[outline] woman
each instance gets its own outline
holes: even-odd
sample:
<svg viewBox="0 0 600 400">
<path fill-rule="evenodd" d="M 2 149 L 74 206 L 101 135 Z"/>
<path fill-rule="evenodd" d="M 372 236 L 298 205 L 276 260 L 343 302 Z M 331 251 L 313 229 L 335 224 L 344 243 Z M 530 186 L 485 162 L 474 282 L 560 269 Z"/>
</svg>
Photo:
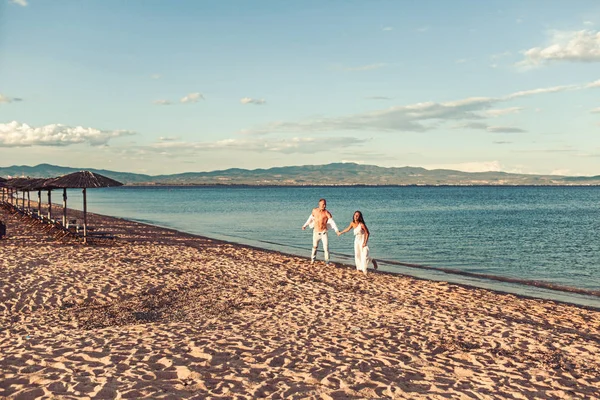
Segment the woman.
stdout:
<svg viewBox="0 0 600 400">
<path fill-rule="evenodd" d="M 370 258 L 369 253 L 369 248 L 367 245 L 370 234 L 362 215 L 361 211 L 356 211 L 353 216 L 353 220 L 347 228 L 342 231 L 338 232 L 338 236 L 353 229 L 355 238 L 354 246 L 355 254 L 355 261 L 357 270 L 362 271 L 366 276 L 367 272 L 367 267 L 369 262 L 373 262 L 374 269 L 378 268 L 376 260 Z"/>
</svg>

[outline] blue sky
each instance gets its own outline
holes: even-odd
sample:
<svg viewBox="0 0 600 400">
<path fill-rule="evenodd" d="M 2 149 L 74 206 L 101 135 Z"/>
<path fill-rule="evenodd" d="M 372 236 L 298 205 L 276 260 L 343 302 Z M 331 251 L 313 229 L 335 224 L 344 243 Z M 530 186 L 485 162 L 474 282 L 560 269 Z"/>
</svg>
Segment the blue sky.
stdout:
<svg viewBox="0 0 600 400">
<path fill-rule="evenodd" d="M 597 0 L 561 1 L 546 0 L 458 1 L 162 1 L 152 0 L 102 1 L 0 0 L 0 166 L 44 163 L 156 174 L 231 168 L 266 168 L 274 166 L 355 162 L 385 166 L 415 166 L 473 171 L 500 170 L 509 172 L 576 175 L 600 175 L 600 4 Z"/>
</svg>

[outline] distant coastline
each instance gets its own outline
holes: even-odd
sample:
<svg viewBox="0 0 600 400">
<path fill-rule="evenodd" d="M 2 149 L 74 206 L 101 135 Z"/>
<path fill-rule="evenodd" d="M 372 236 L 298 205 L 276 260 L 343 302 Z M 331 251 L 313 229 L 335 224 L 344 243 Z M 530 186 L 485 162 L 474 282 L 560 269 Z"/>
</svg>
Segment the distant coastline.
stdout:
<svg viewBox="0 0 600 400">
<path fill-rule="evenodd" d="M 20 166 L 0 167 L 0 177 L 17 177 L 46 178 L 54 177 L 85 169 L 111 178 L 132 186 L 276 186 L 294 187 L 317 186 L 365 186 L 382 187 L 405 186 L 410 187 L 417 186 L 432 187 L 449 186 L 453 187 L 490 186 L 506 187 L 515 186 L 600 186 L 600 176 L 568 176 L 517 174 L 493 171 L 485 172 L 466 172 L 451 170 L 429 170 L 417 167 L 388 167 L 350 163 L 331 163 L 333 164 L 278 167 L 250 170 L 236 168 L 206 172 L 190 172 L 166 175 L 149 175 L 114 171 L 102 169 L 65 167 L 47 164 L 42 164 L 35 166 Z"/>
<path fill-rule="evenodd" d="M 293 184 L 238 184 L 216 183 L 207 183 L 173 184 L 156 182 L 156 183 L 125 184 L 123 187 L 147 188 L 164 187 L 182 188 L 189 187 L 213 187 L 250 188 L 264 187 L 267 188 L 282 188 L 287 187 L 291 188 L 314 187 L 371 187 L 375 188 L 390 187 L 446 187 L 450 188 L 467 187 L 497 187 L 508 188 L 555 187 L 571 187 L 575 188 L 579 187 L 583 188 L 596 187 L 600 187 L 600 184 L 542 184 L 538 185 L 532 184 L 510 184 L 505 185 L 499 184 L 410 184 L 319 184 L 305 184 L 301 185 Z"/>
</svg>

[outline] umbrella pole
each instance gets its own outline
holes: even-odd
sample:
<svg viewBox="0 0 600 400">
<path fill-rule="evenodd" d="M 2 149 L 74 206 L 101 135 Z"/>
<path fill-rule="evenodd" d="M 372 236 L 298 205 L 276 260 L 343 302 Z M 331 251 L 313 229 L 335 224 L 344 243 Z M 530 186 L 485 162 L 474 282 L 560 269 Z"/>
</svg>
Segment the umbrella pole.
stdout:
<svg viewBox="0 0 600 400">
<path fill-rule="evenodd" d="M 67 190 L 65 187 L 63 190 L 63 216 L 62 221 L 63 227 L 66 227 L 67 217 Z"/>
<path fill-rule="evenodd" d="M 86 193 L 86 188 L 83 188 L 83 209 L 84 221 L 83 225 L 84 235 L 84 243 L 87 243 L 87 212 Z"/>
<path fill-rule="evenodd" d="M 51 194 L 51 190 L 48 190 L 48 219 L 51 220 L 52 218 L 52 213 Z"/>
</svg>

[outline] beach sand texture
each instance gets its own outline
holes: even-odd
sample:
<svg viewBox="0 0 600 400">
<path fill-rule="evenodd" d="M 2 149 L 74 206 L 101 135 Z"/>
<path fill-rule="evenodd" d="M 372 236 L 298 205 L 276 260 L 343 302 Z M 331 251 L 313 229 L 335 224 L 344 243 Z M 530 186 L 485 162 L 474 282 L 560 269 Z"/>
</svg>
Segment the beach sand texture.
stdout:
<svg viewBox="0 0 600 400">
<path fill-rule="evenodd" d="M 505 398 L 600 398 L 600 311 L 456 285 L 372 272 L 366 277 L 351 268 L 320 263 L 310 266 L 308 259 L 226 243 L 119 219 L 90 215 L 90 224 L 119 234 L 114 244 L 83 245 L 72 241 L 60 241 L 2 209 L 0 218 L 8 223 L 10 238 L 0 242 L 0 397 L 24 399 L 46 396 L 50 398 L 296 398 L 337 399 L 406 398 L 453 399 Z"/>
</svg>

